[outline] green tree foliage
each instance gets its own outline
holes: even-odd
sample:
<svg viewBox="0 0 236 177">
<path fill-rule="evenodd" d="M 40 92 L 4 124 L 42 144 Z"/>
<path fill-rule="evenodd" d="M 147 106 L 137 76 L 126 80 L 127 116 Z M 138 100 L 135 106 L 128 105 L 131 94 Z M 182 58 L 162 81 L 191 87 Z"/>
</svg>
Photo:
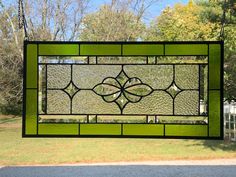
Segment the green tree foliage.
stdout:
<svg viewBox="0 0 236 177">
<path fill-rule="evenodd" d="M 110 3 L 112 4 L 103 5 L 97 12 L 89 14 L 84 18 L 83 23 L 83 28 L 80 36 L 80 40 L 91 41 L 132 41 L 136 40 L 142 36 L 140 35 L 144 32 L 145 26 L 142 22 L 140 16 L 136 15 L 132 11 L 128 9 L 126 5 L 121 3 Z"/>
<path fill-rule="evenodd" d="M 191 1 L 186 5 L 181 4 L 177 4 L 172 8 L 168 7 L 155 19 L 151 23 L 149 28 L 148 28 L 144 38 L 145 40 L 172 41 L 203 41 L 220 40 L 220 36 L 222 23 L 223 20 L 225 23 L 224 27 L 225 55 L 225 96 L 230 99 L 236 98 L 236 24 L 236 15 L 235 11 L 236 9 L 236 5 L 235 1 L 230 0 L 225 2 L 216 0 L 208 1 L 197 1 L 195 2 Z M 223 18 L 223 9 L 225 9 L 225 18 Z"/>
<path fill-rule="evenodd" d="M 205 40 L 215 40 L 217 35 L 216 35 L 219 30 L 219 24 L 213 23 L 209 21 L 203 21 L 201 18 L 201 12 L 203 9 L 203 7 L 196 5 L 191 1 L 186 5 L 180 4 L 176 4 L 173 8 L 167 7 L 162 13 L 162 14 L 152 21 L 147 33 L 146 40 L 161 40 L 174 41 Z"/>
</svg>

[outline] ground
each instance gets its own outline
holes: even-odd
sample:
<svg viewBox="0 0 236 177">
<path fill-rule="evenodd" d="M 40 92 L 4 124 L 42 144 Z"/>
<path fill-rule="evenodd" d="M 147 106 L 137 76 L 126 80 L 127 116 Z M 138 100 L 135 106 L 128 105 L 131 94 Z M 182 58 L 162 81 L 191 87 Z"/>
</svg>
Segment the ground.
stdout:
<svg viewBox="0 0 236 177">
<path fill-rule="evenodd" d="M 0 116 L 0 166 L 15 165 L 32 165 L 63 164 L 91 163 L 102 162 L 137 162 L 148 161 L 171 160 L 193 160 L 216 159 L 236 159 L 236 143 L 231 143 L 220 140 L 192 140 L 158 139 L 135 139 L 125 138 L 121 139 L 117 138 L 21 138 L 21 117 L 12 117 Z"/>
</svg>

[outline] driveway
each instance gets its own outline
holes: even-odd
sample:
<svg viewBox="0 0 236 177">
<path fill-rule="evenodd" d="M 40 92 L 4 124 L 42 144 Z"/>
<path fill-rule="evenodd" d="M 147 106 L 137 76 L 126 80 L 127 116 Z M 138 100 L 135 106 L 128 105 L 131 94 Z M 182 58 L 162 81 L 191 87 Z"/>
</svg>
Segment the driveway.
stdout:
<svg viewBox="0 0 236 177">
<path fill-rule="evenodd" d="M 208 162 L 196 161 L 170 161 L 168 164 L 168 161 L 158 162 L 134 163 L 129 163 L 89 164 L 70 165 L 56 166 L 26 166 L 4 167 L 0 168 L 0 177 L 236 177 L 236 166 L 235 162 L 224 160 L 217 163 L 209 161 Z"/>
</svg>

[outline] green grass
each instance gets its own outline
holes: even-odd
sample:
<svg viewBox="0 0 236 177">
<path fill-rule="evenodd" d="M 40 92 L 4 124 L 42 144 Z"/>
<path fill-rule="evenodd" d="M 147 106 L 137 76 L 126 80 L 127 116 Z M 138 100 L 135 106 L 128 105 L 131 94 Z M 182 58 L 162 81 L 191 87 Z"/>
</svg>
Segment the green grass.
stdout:
<svg viewBox="0 0 236 177">
<path fill-rule="evenodd" d="M 147 161 L 168 160 L 191 159 L 205 159 L 228 158 L 236 158 L 236 143 L 227 143 L 223 141 L 201 140 L 186 140 L 164 139 L 133 139 L 127 138 L 123 139 L 109 138 L 35 138 L 21 138 L 21 122 L 20 118 L 12 118 L 0 117 L 0 165 L 22 165 L 45 164 L 81 163 L 92 162 L 109 162 L 132 161 Z"/>
</svg>

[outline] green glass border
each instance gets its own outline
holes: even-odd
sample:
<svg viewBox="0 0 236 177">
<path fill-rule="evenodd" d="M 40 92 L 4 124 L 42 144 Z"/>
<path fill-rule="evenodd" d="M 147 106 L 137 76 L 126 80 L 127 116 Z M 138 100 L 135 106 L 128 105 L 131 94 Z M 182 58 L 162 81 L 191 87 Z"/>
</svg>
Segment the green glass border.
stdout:
<svg viewBox="0 0 236 177">
<path fill-rule="evenodd" d="M 159 55 L 163 55 L 164 53 L 164 45 L 162 44 L 132 44 L 134 45 L 128 44 L 124 44 L 123 47 L 123 55 L 130 55 L 135 56 L 135 55 L 139 56 L 140 55 L 148 55 L 150 56 L 155 55 L 153 56 Z"/>
<path fill-rule="evenodd" d="M 221 108 L 221 95 L 220 91 L 214 90 L 210 90 L 209 93 L 209 136 L 212 137 L 219 137 L 221 134 L 221 115 L 222 117 L 220 106 Z"/>
<path fill-rule="evenodd" d="M 221 77 L 221 45 L 219 44 L 210 44 L 209 47 L 209 89 L 220 89 L 221 87 L 221 81 L 220 83 Z"/>
<path fill-rule="evenodd" d="M 38 134 L 45 135 L 78 135 L 79 129 L 79 128 L 78 124 L 71 124 L 63 123 L 65 124 L 60 123 L 60 124 L 55 123 L 51 123 L 49 124 L 39 124 L 38 130 Z"/>
<path fill-rule="evenodd" d="M 165 54 L 168 55 L 208 55 L 208 45 L 206 44 L 166 44 L 165 47 Z"/>
<path fill-rule="evenodd" d="M 80 124 L 80 135 L 121 135 L 121 124 Z"/>
<path fill-rule="evenodd" d="M 37 102 L 37 89 L 27 89 L 26 92 L 26 106 L 25 121 L 25 133 L 28 134 L 37 134 Z"/>
<path fill-rule="evenodd" d="M 209 122 L 208 120 L 209 132 L 209 137 L 219 137 L 223 138 L 223 115 L 224 117 L 223 110 L 223 47 L 222 43 L 220 44 L 209 44 L 209 61 L 208 65 L 209 73 L 209 82 L 208 95 L 209 95 L 208 106 Z"/>
<path fill-rule="evenodd" d="M 26 53 L 27 57 L 27 61 L 26 66 L 27 67 L 26 72 L 27 77 L 26 80 L 26 87 L 29 88 L 37 88 L 37 74 L 38 60 L 37 49 L 37 45 L 35 44 L 30 44 L 28 45 L 27 46 L 27 50 L 26 48 L 27 55 Z"/>
<path fill-rule="evenodd" d="M 66 55 L 64 56 L 69 55 L 79 55 L 79 45 L 77 44 L 39 44 L 39 55 Z"/>
<path fill-rule="evenodd" d="M 162 124 L 124 124 L 123 127 L 123 135 L 134 135 L 151 136 L 164 136 L 164 125 Z"/>
<path fill-rule="evenodd" d="M 84 55 L 88 56 L 93 55 L 101 55 L 105 56 L 114 55 L 121 55 L 121 45 L 117 44 L 81 44 L 80 47 L 80 55 Z"/>
<path fill-rule="evenodd" d="M 165 127 L 165 136 L 201 136 L 206 137 L 208 134 L 208 126 L 206 125 L 170 125 L 166 124 Z"/>
</svg>

